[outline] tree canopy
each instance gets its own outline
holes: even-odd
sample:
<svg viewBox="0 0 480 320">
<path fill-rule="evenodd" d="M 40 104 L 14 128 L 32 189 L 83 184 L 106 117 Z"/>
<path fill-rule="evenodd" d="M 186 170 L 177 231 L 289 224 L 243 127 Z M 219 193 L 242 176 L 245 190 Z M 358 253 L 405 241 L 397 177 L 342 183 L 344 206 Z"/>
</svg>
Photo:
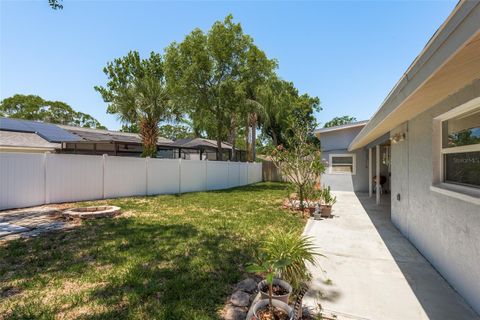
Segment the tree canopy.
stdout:
<svg viewBox="0 0 480 320">
<path fill-rule="evenodd" d="M 6 98 L 0 102 L 0 116 L 5 117 L 9 117 L 28 120 L 48 122 L 58 124 L 77 126 L 101 129 L 107 129 L 99 123 L 100 122 L 88 114 L 76 111 L 70 106 L 63 102 L 46 100 L 36 95 L 27 95 L 17 94 L 12 97 Z"/>
<path fill-rule="evenodd" d="M 244 34 L 240 24 L 233 22 L 233 18 L 230 14 L 222 21 L 216 21 L 207 33 L 197 28 L 187 35 L 181 43 L 172 43 L 166 50 L 166 73 L 169 88 L 176 98 L 176 102 L 183 106 L 187 111 L 188 115 L 200 129 L 206 131 L 209 136 L 215 136 L 217 141 L 218 155 L 220 161 L 222 158 L 221 141 L 228 138 L 231 121 L 235 118 L 239 107 L 242 103 L 241 85 L 247 62 L 247 58 L 253 46 L 253 41 L 251 37 Z"/>
<path fill-rule="evenodd" d="M 354 122 L 358 120 L 356 118 L 351 116 L 345 115 L 346 116 L 336 117 L 329 121 L 325 123 L 324 128 L 328 128 L 330 127 L 348 124 Z"/>
<path fill-rule="evenodd" d="M 108 79 L 107 85 L 94 87 L 108 104 L 107 113 L 116 114 L 122 122 L 131 128 L 137 126 L 143 145 L 143 156 L 156 157 L 159 132 L 158 126 L 161 121 L 169 120 L 179 116 L 180 112 L 173 103 L 166 87 L 163 58 L 160 54 L 152 52 L 148 58 L 142 59 L 137 51 L 131 51 L 125 56 L 108 63 L 103 71 L 107 75 Z"/>
<path fill-rule="evenodd" d="M 173 139 L 189 136 L 210 138 L 217 140 L 218 160 L 222 160 L 222 141 L 227 141 L 235 147 L 239 146 L 246 147 L 248 160 L 254 160 L 257 131 L 261 132 L 262 140 L 271 145 L 287 144 L 289 138 L 294 136 L 289 124 L 293 120 L 308 130 L 313 131 L 316 125 L 315 112 L 321 111 L 320 100 L 305 93 L 300 93 L 293 83 L 282 79 L 276 73 L 278 62 L 268 57 L 254 42 L 251 36 L 245 34 L 240 24 L 233 21 L 232 15 L 228 15 L 224 20 L 215 22 L 207 32 L 197 28 L 191 32 L 180 42 L 173 42 L 165 50 L 164 55 L 152 52 L 149 58 L 141 59 L 138 52 L 133 51 L 123 58 L 116 59 L 103 69 L 109 80 L 105 87 L 100 86 L 94 87 L 108 104 L 107 112 L 118 115 L 123 124 L 122 131 L 139 132 L 148 155 L 154 156 L 156 136 L 160 135 Z M 179 125 L 170 125 L 172 119 Z"/>
</svg>

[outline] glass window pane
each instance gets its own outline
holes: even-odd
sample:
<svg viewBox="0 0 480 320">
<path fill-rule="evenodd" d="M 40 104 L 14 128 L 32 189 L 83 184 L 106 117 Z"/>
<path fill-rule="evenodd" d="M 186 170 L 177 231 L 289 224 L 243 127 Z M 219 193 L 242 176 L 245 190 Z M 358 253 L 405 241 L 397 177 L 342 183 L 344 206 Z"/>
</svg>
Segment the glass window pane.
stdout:
<svg viewBox="0 0 480 320">
<path fill-rule="evenodd" d="M 353 157 L 351 156 L 339 157 L 341 156 L 336 156 L 332 157 L 332 164 L 353 164 Z"/>
<path fill-rule="evenodd" d="M 475 144 L 480 144 L 480 110 L 478 109 L 471 112 L 456 117 L 443 122 L 443 146 L 444 148 L 461 146 Z"/>
<path fill-rule="evenodd" d="M 460 184 L 477 187 L 480 187 L 480 152 L 468 152 L 466 153 L 458 153 L 446 154 L 444 155 L 445 177 L 445 181 L 448 182 Z"/>
<path fill-rule="evenodd" d="M 351 165 L 333 165 L 332 168 L 332 172 L 353 172 L 353 166 Z"/>
</svg>

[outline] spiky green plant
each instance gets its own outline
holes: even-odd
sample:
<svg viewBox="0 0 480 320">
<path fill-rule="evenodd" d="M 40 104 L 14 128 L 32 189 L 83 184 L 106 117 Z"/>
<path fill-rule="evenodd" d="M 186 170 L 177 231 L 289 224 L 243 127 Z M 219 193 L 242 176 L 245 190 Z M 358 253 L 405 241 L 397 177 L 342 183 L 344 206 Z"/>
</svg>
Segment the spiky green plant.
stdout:
<svg viewBox="0 0 480 320">
<path fill-rule="evenodd" d="M 318 265 L 317 257 L 322 255 L 318 252 L 318 248 L 314 246 L 312 237 L 304 236 L 292 231 L 285 233 L 272 233 L 264 243 L 262 251 L 272 259 L 279 260 L 285 259 L 291 262 L 278 270 L 280 277 L 290 283 L 295 291 L 300 290 L 302 283 L 307 282 L 311 279 L 311 274 L 308 272 L 306 262 L 310 263 L 315 266 Z"/>
</svg>

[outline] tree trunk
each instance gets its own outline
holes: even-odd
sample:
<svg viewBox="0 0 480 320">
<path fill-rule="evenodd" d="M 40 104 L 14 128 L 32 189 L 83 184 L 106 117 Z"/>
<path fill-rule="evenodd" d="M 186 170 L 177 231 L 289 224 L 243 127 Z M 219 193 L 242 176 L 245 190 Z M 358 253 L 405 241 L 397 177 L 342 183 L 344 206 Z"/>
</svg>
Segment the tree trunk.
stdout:
<svg viewBox="0 0 480 320">
<path fill-rule="evenodd" d="M 153 119 L 147 117 L 140 119 L 140 127 L 139 129 L 143 147 L 142 157 L 150 157 L 155 158 L 157 153 L 157 142 L 159 135 L 158 122 Z"/>
<path fill-rule="evenodd" d="M 230 159 L 236 161 L 236 153 L 235 148 L 236 144 L 237 128 L 237 116 L 234 114 L 233 113 L 230 124 L 229 137 L 228 142 L 232 145 L 232 149 Z"/>
<path fill-rule="evenodd" d="M 304 209 L 304 193 L 303 186 L 299 187 L 299 194 L 300 208 L 303 213 Z"/>
<path fill-rule="evenodd" d="M 222 142 L 221 138 L 217 138 L 217 160 L 219 161 L 223 161 L 223 157 Z"/>
<path fill-rule="evenodd" d="M 247 115 L 246 125 L 245 132 L 246 150 L 246 161 L 248 162 L 250 159 L 250 149 L 249 134 L 250 126 L 249 119 L 249 115 Z"/>
<path fill-rule="evenodd" d="M 252 161 L 255 162 L 256 158 L 256 137 L 257 119 L 257 114 L 255 113 L 251 116 L 253 117 L 252 122 Z"/>
</svg>

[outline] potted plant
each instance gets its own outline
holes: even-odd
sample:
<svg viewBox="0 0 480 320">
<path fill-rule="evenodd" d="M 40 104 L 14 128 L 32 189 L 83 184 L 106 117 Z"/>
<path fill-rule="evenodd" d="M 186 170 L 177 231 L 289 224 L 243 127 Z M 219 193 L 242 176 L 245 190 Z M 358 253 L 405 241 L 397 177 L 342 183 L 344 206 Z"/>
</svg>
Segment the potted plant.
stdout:
<svg viewBox="0 0 480 320">
<path fill-rule="evenodd" d="M 289 320 L 293 319 L 293 309 L 287 304 L 289 296 L 292 290 L 291 286 L 287 283 L 278 279 L 274 279 L 274 275 L 279 272 L 278 270 L 290 264 L 290 261 L 286 259 L 272 259 L 264 255 L 258 264 L 252 264 L 245 269 L 249 272 L 258 273 L 265 273 L 265 280 L 259 283 L 258 287 L 263 297 L 264 290 L 268 290 L 268 299 L 259 300 L 253 307 L 253 314 L 257 320 L 265 320 L 269 319 L 284 320 Z M 289 288 L 284 288 L 285 284 L 287 284 Z M 279 295 L 274 295 L 276 291 Z M 283 300 L 279 300 L 280 297 Z M 286 297 L 286 302 L 284 302 Z"/>
<path fill-rule="evenodd" d="M 331 213 L 332 207 L 336 202 L 336 197 L 331 194 L 330 186 L 328 186 L 323 188 L 322 193 L 322 195 L 321 216 L 327 218 L 331 217 Z"/>
<path fill-rule="evenodd" d="M 304 284 L 309 282 L 311 278 L 311 275 L 308 271 L 307 264 L 314 266 L 318 266 L 318 261 L 317 257 L 324 256 L 319 252 L 319 248 L 315 246 L 313 238 L 304 235 L 300 235 L 296 232 L 290 231 L 280 236 L 273 232 L 265 241 L 262 249 L 265 254 L 275 259 L 285 259 L 289 261 L 289 264 L 278 269 L 279 275 L 292 286 L 294 295 L 299 293 L 303 287 Z"/>
</svg>

